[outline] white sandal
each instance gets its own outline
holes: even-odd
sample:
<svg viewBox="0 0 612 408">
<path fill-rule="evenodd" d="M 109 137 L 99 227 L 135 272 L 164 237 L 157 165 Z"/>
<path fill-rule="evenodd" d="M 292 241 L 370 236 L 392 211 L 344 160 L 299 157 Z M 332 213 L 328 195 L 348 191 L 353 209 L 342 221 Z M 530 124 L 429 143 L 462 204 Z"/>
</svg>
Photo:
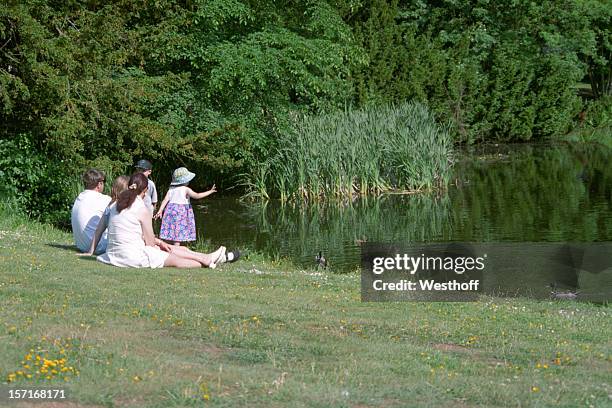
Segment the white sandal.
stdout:
<svg viewBox="0 0 612 408">
<path fill-rule="evenodd" d="M 219 248 L 221 249 L 221 253 L 220 254 L 215 261 L 212 262 L 208 267 L 211 269 L 215 269 L 217 265 L 217 264 L 221 263 L 226 262 L 226 247 L 222 246 Z"/>
</svg>

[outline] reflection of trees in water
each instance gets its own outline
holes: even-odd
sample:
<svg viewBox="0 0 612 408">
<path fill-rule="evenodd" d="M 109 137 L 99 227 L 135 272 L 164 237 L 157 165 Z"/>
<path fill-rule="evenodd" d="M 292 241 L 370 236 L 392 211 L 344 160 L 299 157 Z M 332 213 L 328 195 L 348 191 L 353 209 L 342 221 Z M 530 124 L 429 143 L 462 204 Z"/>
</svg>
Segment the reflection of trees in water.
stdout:
<svg viewBox="0 0 612 408">
<path fill-rule="evenodd" d="M 610 214 L 612 179 L 612 168 L 609 164 L 612 154 L 611 150 L 597 146 L 562 146 L 543 148 L 527 146 L 506 156 L 506 160 L 491 162 L 480 160 L 461 163 L 456 170 L 461 181 L 470 181 L 451 191 L 453 224 L 461 227 L 461 239 L 477 241 L 511 240 L 516 241 L 599 241 L 612 239 L 612 221 Z M 445 238 L 451 239 L 454 234 L 450 233 Z"/>
<path fill-rule="evenodd" d="M 284 255 L 291 255 L 306 263 L 313 259 L 320 250 L 327 256 L 332 266 L 337 265 L 339 260 L 346 265 L 359 265 L 359 244 L 364 241 L 375 242 L 413 242 L 429 241 L 433 238 L 441 236 L 443 230 L 448 222 L 449 206 L 448 196 L 440 197 L 433 195 L 420 195 L 418 196 L 385 196 L 377 198 L 363 198 L 351 203 L 331 202 L 300 206 L 284 206 L 268 204 L 253 208 L 253 215 L 258 224 L 258 230 L 266 235 L 264 251 Z"/>
<path fill-rule="evenodd" d="M 462 163 L 456 170 L 461 182 L 456 190 L 451 188 L 452 218 L 455 231 L 445 234 L 445 239 L 459 239 L 469 241 L 557 241 L 612 241 L 612 219 L 611 215 L 612 193 L 612 169 L 609 164 L 612 154 L 611 150 L 596 146 L 562 146 L 544 148 L 528 146 L 511 152 L 502 152 L 502 161 L 479 160 Z M 484 283 L 487 291 L 509 294 L 531 294 L 547 298 L 549 291 L 547 284 L 554 283 L 564 288 L 579 288 L 584 300 L 599 301 L 609 295 L 611 275 L 592 272 L 580 274 L 574 252 L 561 246 L 558 251 L 549 254 L 555 262 L 520 270 L 494 269 L 487 272 Z M 517 253 L 517 257 L 534 260 L 539 250 L 536 244 L 533 254 Z"/>
<path fill-rule="evenodd" d="M 362 241 L 400 243 L 440 241 L 582 241 L 586 242 L 612 240 L 612 168 L 609 164 L 612 157 L 612 152 L 595 146 L 571 146 L 562 145 L 553 147 L 521 146 L 502 151 L 502 161 L 496 153 L 479 152 L 471 155 L 456 167 L 457 187 L 451 186 L 445 195 L 388 196 L 360 199 L 350 203 L 333 201 L 309 206 L 289 205 L 281 206 L 274 202 L 250 208 L 250 219 L 255 220 L 257 235 L 255 247 L 267 253 L 291 257 L 306 265 L 313 264 L 315 256 L 320 250 L 328 257 L 334 270 L 354 269 L 358 266 L 360 253 L 358 244 Z"/>
</svg>

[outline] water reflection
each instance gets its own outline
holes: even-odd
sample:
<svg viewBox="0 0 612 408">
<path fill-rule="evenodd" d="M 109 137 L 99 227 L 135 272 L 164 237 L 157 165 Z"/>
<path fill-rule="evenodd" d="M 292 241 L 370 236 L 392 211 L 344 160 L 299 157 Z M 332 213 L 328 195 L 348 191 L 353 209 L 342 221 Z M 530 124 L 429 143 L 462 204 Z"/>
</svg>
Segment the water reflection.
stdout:
<svg viewBox="0 0 612 408">
<path fill-rule="evenodd" d="M 417 242 L 428 241 L 435 237 L 442 236 L 445 226 L 449 224 L 450 201 L 447 195 L 441 197 L 429 196 L 388 196 L 375 199 L 361 199 L 347 205 L 340 203 L 330 203 L 311 206 L 283 206 L 268 204 L 258 208 L 251 208 L 253 219 L 258 218 L 258 229 L 267 235 L 262 251 L 290 256 L 304 265 L 312 264 L 317 253 L 321 250 L 335 270 L 355 269 L 359 264 L 359 247 L 362 242 Z"/>
<path fill-rule="evenodd" d="M 458 228 L 443 238 L 476 241 L 601 241 L 610 240 L 612 235 L 611 201 L 612 173 L 608 164 L 612 156 L 610 150 L 592 146 L 523 146 L 510 150 L 505 146 L 491 153 L 475 152 L 457 166 L 458 187 L 449 191 L 453 209 L 453 225 Z M 499 156 L 501 160 L 490 160 Z"/>
<path fill-rule="evenodd" d="M 463 153 L 455 168 L 454 183 L 444 194 L 412 195 L 389 195 L 378 198 L 366 198 L 347 203 L 334 202 L 310 206 L 281 206 L 277 202 L 255 205 L 242 204 L 235 198 L 213 198 L 206 200 L 197 209 L 198 234 L 215 243 L 224 242 L 261 251 L 269 255 L 288 257 L 301 266 L 314 268 L 316 255 L 322 250 L 335 273 L 359 268 L 359 247 L 362 242 L 427 242 L 450 241 L 491 242 L 566 242 L 584 242 L 612 241 L 612 168 L 609 164 L 612 157 L 612 150 L 596 146 L 575 146 L 571 145 L 543 146 L 523 145 L 481 148 Z M 588 281 L 595 285 L 602 279 L 594 275 Z"/>
</svg>

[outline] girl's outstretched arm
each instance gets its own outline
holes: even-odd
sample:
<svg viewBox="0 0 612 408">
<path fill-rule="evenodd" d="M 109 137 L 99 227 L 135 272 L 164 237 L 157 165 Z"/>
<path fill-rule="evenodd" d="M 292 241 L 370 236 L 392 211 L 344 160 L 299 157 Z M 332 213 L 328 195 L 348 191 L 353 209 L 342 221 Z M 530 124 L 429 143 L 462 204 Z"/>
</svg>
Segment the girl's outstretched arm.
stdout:
<svg viewBox="0 0 612 408">
<path fill-rule="evenodd" d="M 155 214 L 154 218 L 156 219 L 160 218 L 163 214 L 165 207 L 168 203 L 170 198 L 170 188 L 166 193 L 164 198 L 157 213 Z"/>
<path fill-rule="evenodd" d="M 195 199 L 199 199 L 204 198 L 216 192 L 216 188 L 214 183 L 210 190 L 204 192 L 198 193 L 194 192 L 191 188 L 187 188 L 187 194 L 190 198 Z"/>
</svg>

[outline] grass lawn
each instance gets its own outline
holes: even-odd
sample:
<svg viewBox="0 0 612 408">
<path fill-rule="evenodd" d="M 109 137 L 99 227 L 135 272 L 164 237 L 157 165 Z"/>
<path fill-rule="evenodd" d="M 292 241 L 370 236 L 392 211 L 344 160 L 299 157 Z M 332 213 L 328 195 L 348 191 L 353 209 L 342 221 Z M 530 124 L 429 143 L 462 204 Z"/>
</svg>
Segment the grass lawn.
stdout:
<svg viewBox="0 0 612 408">
<path fill-rule="evenodd" d="M 0 377 L 12 387 L 33 386 L 69 386 L 71 402 L 46 406 L 61 407 L 177 407 L 181 406 L 352 407 L 595 406 L 612 406 L 611 308 L 579 303 L 492 298 L 484 298 L 474 303 L 361 303 L 358 274 L 340 275 L 299 270 L 289 264 L 272 262 L 256 256 L 213 270 L 150 270 L 120 269 L 77 256 L 71 246 L 71 234 L 1 213 L 0 238 Z"/>
</svg>

